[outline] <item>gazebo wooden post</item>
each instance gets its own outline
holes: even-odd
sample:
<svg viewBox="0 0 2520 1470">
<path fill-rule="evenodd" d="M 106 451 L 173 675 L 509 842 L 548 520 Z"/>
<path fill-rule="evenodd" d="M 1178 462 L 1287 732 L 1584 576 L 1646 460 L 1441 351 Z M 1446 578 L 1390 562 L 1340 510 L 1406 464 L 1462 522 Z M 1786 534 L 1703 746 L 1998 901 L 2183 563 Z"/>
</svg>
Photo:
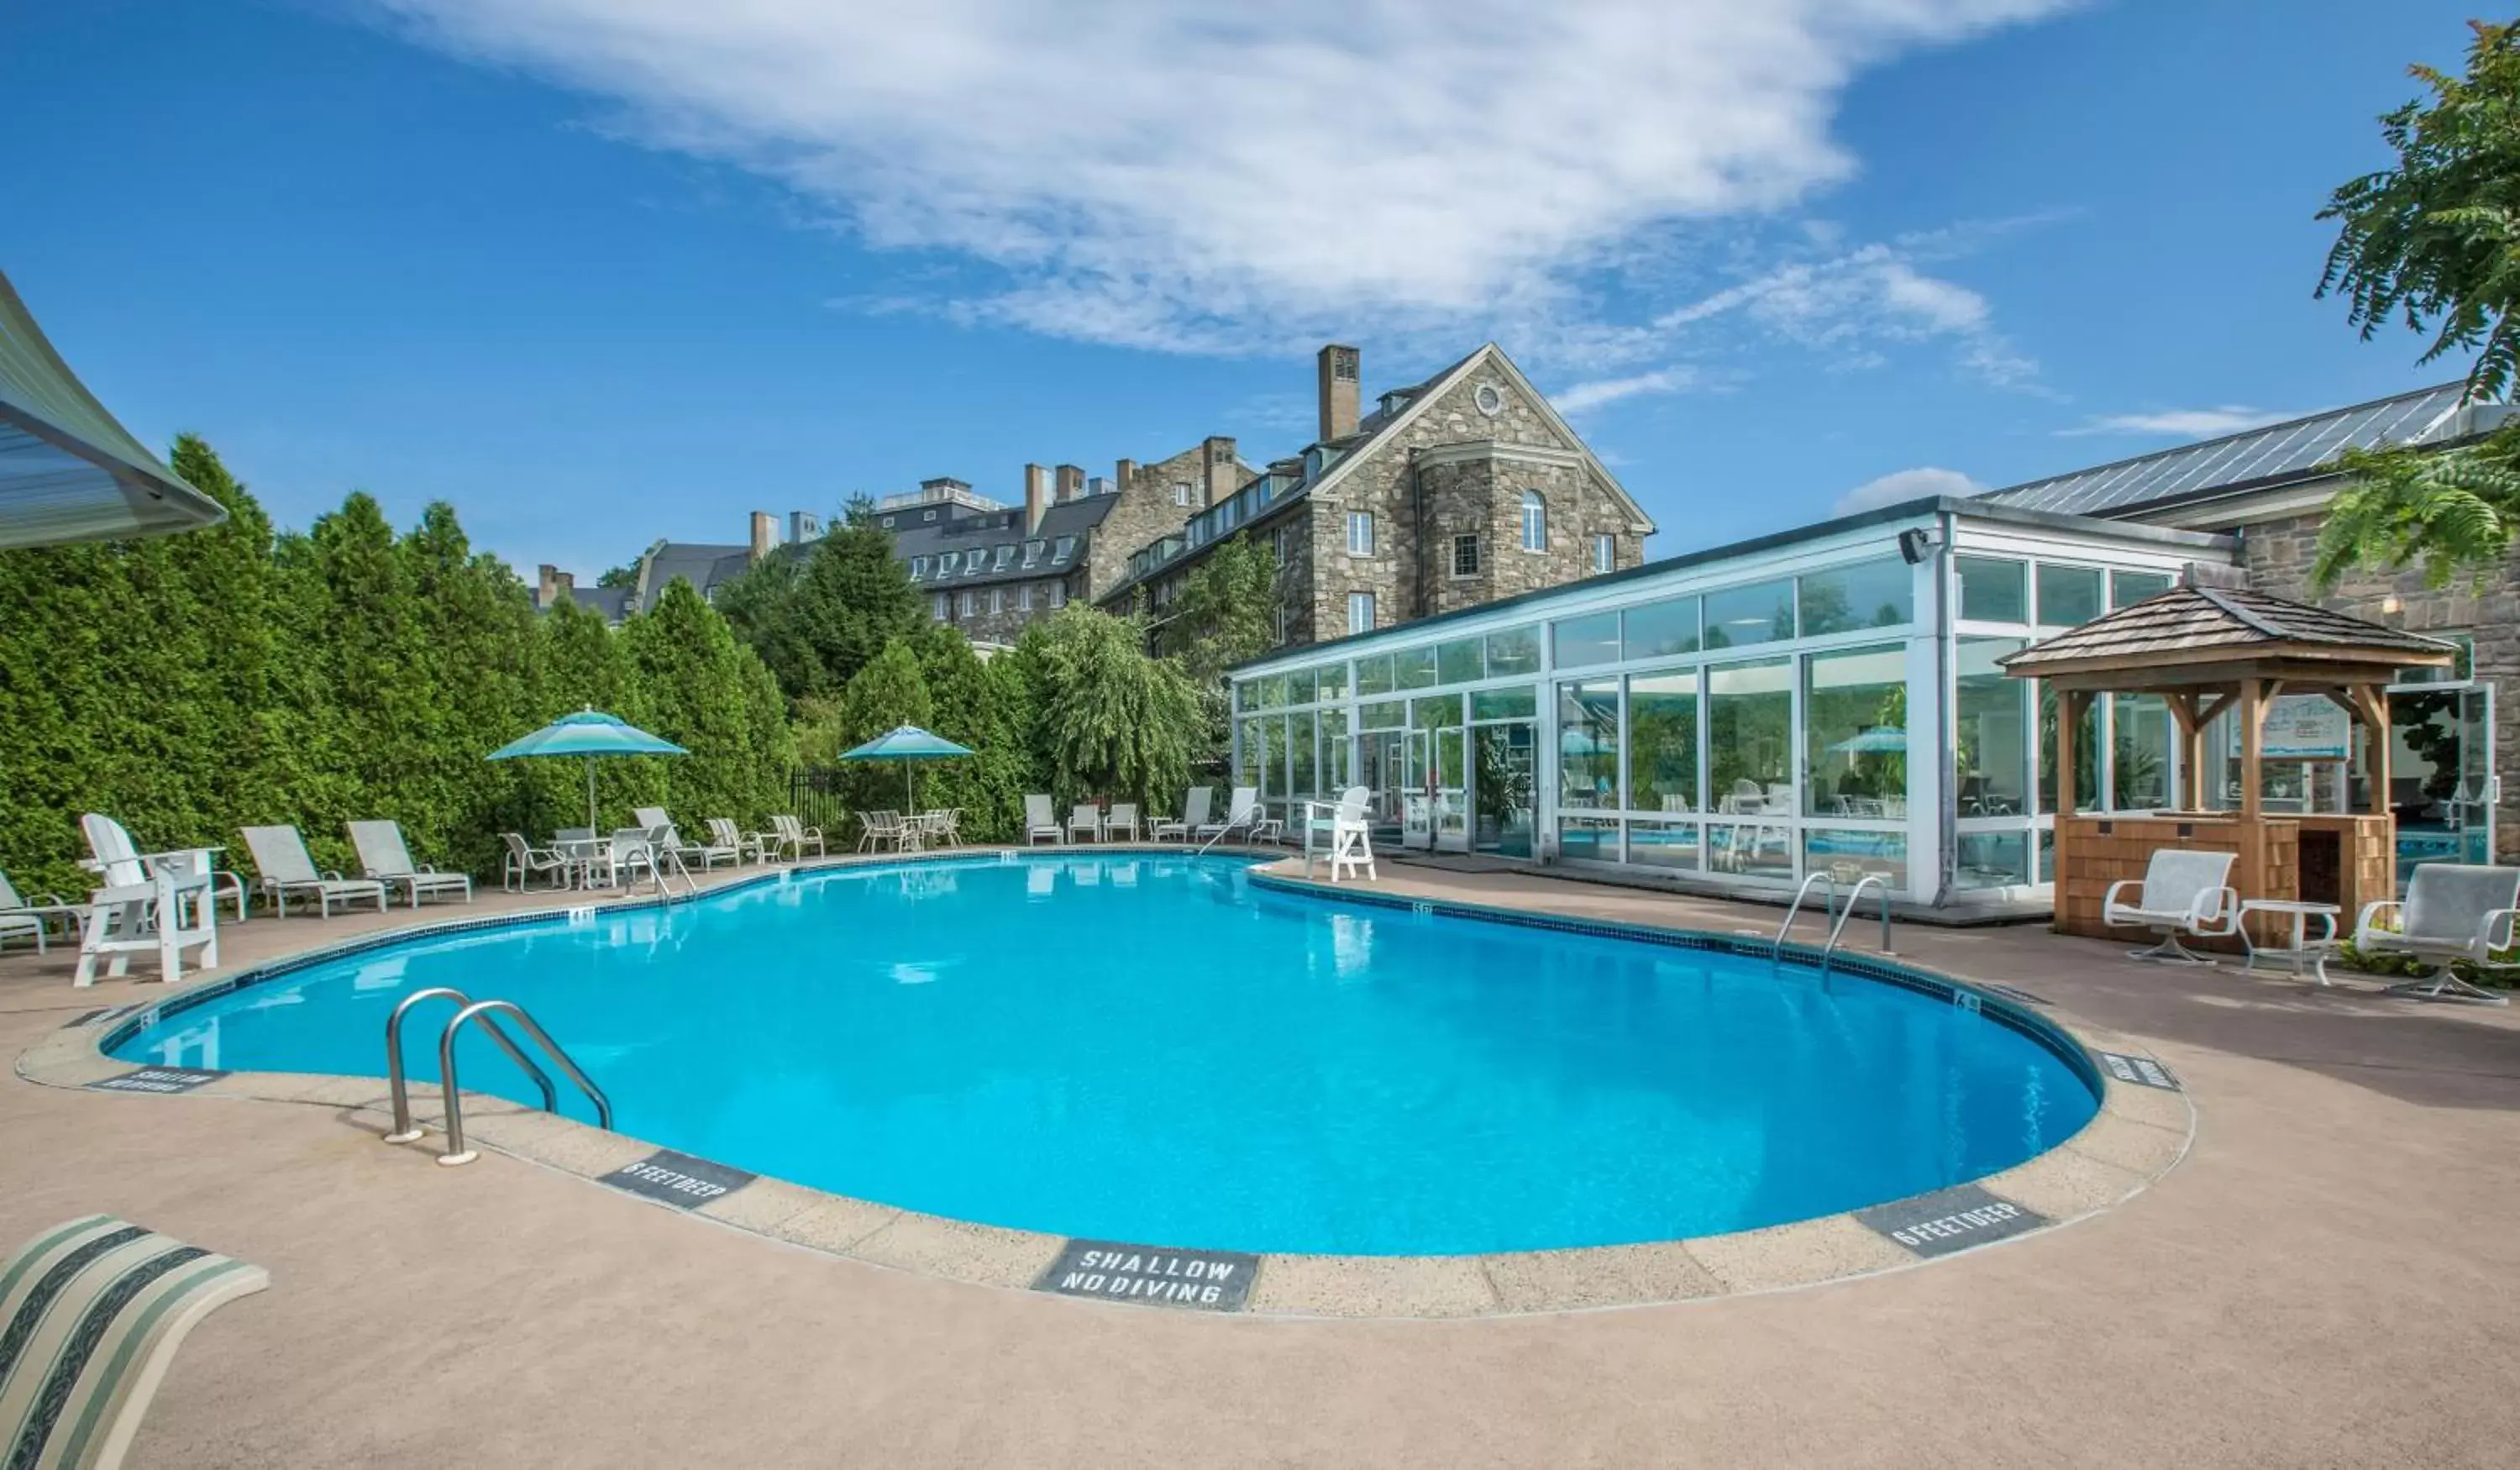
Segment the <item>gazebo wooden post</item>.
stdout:
<svg viewBox="0 0 2520 1470">
<path fill-rule="evenodd" d="M 2057 691 L 2057 717 L 2055 793 L 2052 804 L 2053 843 L 2050 881 L 2055 874 L 2070 870 L 2069 838 L 2072 820 L 2076 812 L 2076 736 L 2082 710 L 2090 696 L 2083 690 L 2068 689 Z M 2060 895 L 2050 925 L 2055 932 L 2067 932 L 2068 913 Z"/>
<path fill-rule="evenodd" d="M 2240 780 L 2242 788 L 2240 811 L 2244 822 L 2254 824 L 2262 819 L 2262 723 L 2266 708 L 2263 680 L 2245 677 L 2239 683 L 2239 718 L 2241 723 L 2242 750 Z"/>
<path fill-rule="evenodd" d="M 2165 692 L 2165 699 L 2182 735 L 2181 749 L 2182 770 L 2181 780 L 2172 795 L 2174 806 L 2193 813 L 2203 809 L 2204 792 L 2202 726 L 2199 722 L 2194 690 L 2172 690 Z"/>
</svg>

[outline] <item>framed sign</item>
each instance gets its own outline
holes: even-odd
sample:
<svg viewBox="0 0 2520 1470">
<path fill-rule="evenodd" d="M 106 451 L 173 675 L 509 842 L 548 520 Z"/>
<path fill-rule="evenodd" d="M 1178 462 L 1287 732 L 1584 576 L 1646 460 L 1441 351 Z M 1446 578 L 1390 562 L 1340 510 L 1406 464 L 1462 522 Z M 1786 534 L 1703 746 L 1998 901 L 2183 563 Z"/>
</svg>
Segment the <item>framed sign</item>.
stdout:
<svg viewBox="0 0 2520 1470">
<path fill-rule="evenodd" d="M 2270 701 L 2262 729 L 2261 758 L 2269 760 L 2313 761 L 2343 761 L 2351 754 L 2351 721 L 2345 710 L 2321 694 L 2284 694 Z M 2241 730 L 2236 719 L 2232 724 L 2231 753 L 2235 758 L 2241 754 Z"/>
</svg>

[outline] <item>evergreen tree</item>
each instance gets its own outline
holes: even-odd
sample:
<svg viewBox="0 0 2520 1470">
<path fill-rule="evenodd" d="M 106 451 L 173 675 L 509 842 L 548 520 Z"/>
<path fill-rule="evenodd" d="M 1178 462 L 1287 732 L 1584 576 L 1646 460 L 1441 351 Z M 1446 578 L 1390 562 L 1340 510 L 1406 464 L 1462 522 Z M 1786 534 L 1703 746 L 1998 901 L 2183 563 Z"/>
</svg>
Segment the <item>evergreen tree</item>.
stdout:
<svg viewBox="0 0 2520 1470">
<path fill-rule="evenodd" d="M 934 718 L 934 706 L 916 653 L 905 640 L 896 639 L 886 644 L 849 682 L 839 701 L 838 726 L 841 749 L 849 749 L 905 725 L 927 727 Z M 842 787 L 854 809 L 895 809 L 905 790 L 905 777 L 892 763 L 865 763 L 846 778 Z"/>
<path fill-rule="evenodd" d="M 534 614 L 525 585 L 496 558 L 474 556 L 452 507 L 440 502 L 427 507 L 421 524 L 401 542 L 440 726 L 428 753 L 428 778 L 446 815 L 446 828 L 436 835 L 442 860 L 472 870 L 485 870 L 498 862 L 502 830 L 533 830 L 541 814 L 536 780 L 511 763 L 489 763 L 485 755 L 528 728 L 541 701 L 534 688 Z"/>
<path fill-rule="evenodd" d="M 566 713 L 589 709 L 609 713 L 639 728 L 653 730 L 653 720 L 624 633 L 616 633 L 601 615 L 564 599 L 544 615 L 537 631 L 542 707 L 510 737 L 520 735 Z M 658 803 L 664 795 L 664 758 L 617 757 L 597 760 L 600 830 L 628 824 L 632 807 Z M 584 772 L 579 761 L 523 760 L 542 794 L 539 806 L 557 826 L 574 827 L 584 822 Z"/>
<path fill-rule="evenodd" d="M 936 763 L 922 781 L 928 805 L 963 809 L 962 834 L 974 841 L 1005 841 L 1021 833 L 1021 798 L 1027 791 L 1041 790 L 1025 740 L 1019 705 L 1026 688 L 1010 666 L 981 660 L 959 629 L 931 623 L 917 640 L 917 656 L 932 706 L 931 732 L 973 750 L 972 757 Z"/>
<path fill-rule="evenodd" d="M 302 825 L 328 833 L 341 833 L 347 821 L 390 817 L 401 824 L 416 860 L 444 864 L 462 856 L 444 849 L 454 811 L 435 751 L 445 721 L 409 569 L 378 503 L 364 492 L 353 492 L 338 511 L 317 519 L 310 537 L 325 598 L 320 646 L 326 658 L 336 727 L 333 758 L 346 779 L 338 809 L 302 812 Z"/>
<path fill-rule="evenodd" d="M 1190 754 L 1204 729 L 1196 691 L 1177 666 L 1147 653 L 1147 630 L 1139 619 L 1115 617 L 1075 601 L 1025 635 L 1043 690 L 1037 727 L 1056 793 L 1069 799 L 1099 796 L 1148 803 L 1171 804 L 1187 784 Z"/>
<path fill-rule="evenodd" d="M 688 756 L 664 759 L 669 812 L 697 831 L 704 818 L 722 816 L 757 822 L 766 808 L 758 782 L 748 773 L 753 751 L 743 668 L 733 632 L 686 579 L 677 578 L 663 591 L 653 609 L 630 620 L 622 632 L 647 698 L 652 732 L 686 748 Z"/>
</svg>

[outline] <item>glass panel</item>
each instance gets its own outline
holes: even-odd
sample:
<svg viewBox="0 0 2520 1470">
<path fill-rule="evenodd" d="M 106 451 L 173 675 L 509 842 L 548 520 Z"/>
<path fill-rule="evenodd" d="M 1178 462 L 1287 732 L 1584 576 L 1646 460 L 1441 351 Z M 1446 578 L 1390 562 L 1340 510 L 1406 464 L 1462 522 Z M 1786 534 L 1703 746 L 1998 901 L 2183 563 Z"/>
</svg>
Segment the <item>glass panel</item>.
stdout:
<svg viewBox="0 0 2520 1470">
<path fill-rule="evenodd" d="M 1805 836 L 1806 872 L 1828 871 L 1841 890 L 1848 889 L 1868 874 L 1885 875 L 1894 889 L 1904 889 L 1907 883 L 1907 840 L 1904 832 L 1822 828 L 1808 831 Z"/>
<path fill-rule="evenodd" d="M 2035 810 L 2044 813 L 2053 812 L 2056 778 L 2056 749 L 2057 696 L 2043 681 L 2039 701 L 2040 756 Z M 2098 789 L 2096 772 L 2098 700 L 2094 699 L 2087 708 L 2076 734 L 2076 810 L 2089 813 L 2098 808 Z"/>
<path fill-rule="evenodd" d="M 2038 831 L 2038 867 L 2033 882 L 2052 882 L 2054 875 L 2054 833 L 2052 828 L 2043 828 Z"/>
<path fill-rule="evenodd" d="M 1435 753 L 1439 785 L 1433 817 L 1437 836 L 1448 839 L 1461 839 L 1467 829 L 1463 787 L 1466 769 L 1462 729 L 1457 726 L 1433 731 L 1431 738 Z"/>
<path fill-rule="evenodd" d="M 1782 659 L 1709 669 L 1706 713 L 1708 729 L 1709 797 L 1718 812 L 1791 816 L 1791 660 Z"/>
<path fill-rule="evenodd" d="M 1809 657 L 1805 703 L 1807 782 L 1803 809 L 1807 815 L 1903 821 L 1906 815 L 1907 729 L 1906 658 L 1904 646 L 1890 646 Z"/>
<path fill-rule="evenodd" d="M 2173 584 L 2172 575 L 2164 573 L 2118 570 L 2112 574 L 2112 607 L 2123 607 L 2168 591 Z"/>
<path fill-rule="evenodd" d="M 1388 654 L 1358 659 L 1355 664 L 1357 694 L 1370 695 L 1391 692 L 1395 688 L 1392 657 Z"/>
<path fill-rule="evenodd" d="M 1618 804 L 1618 683 L 1614 678 L 1560 685 L 1558 729 L 1560 786 L 1558 805 L 1562 808 L 1615 808 Z"/>
<path fill-rule="evenodd" d="M 1638 821 L 1629 823 L 1629 863 L 1674 869 L 1696 869 L 1699 866 L 1699 833 L 1696 824 Z"/>
<path fill-rule="evenodd" d="M 1536 716 L 1536 690 L 1528 686 L 1471 691 L 1470 697 L 1470 714 L 1473 721 L 1530 718 Z"/>
<path fill-rule="evenodd" d="M 1631 678 L 1629 690 L 1628 785 L 1630 807 L 1640 811 L 1694 812 L 1700 809 L 1697 779 L 1698 679 L 1695 669 Z"/>
<path fill-rule="evenodd" d="M 1430 646 L 1397 652 L 1393 655 L 1396 679 L 1395 688 L 1403 690 L 1429 688 L 1437 682 L 1435 649 Z"/>
<path fill-rule="evenodd" d="M 1250 711 L 1258 708 L 1261 690 L 1257 681 L 1243 681 L 1236 684 L 1236 708 L 1240 711 Z M 940 613 L 943 599 L 945 595 L 939 593 Z"/>
<path fill-rule="evenodd" d="M 1287 681 L 1284 675 L 1265 676 L 1261 681 L 1261 708 L 1268 709 L 1283 708 L 1287 702 Z"/>
<path fill-rule="evenodd" d="M 1451 694 L 1410 700 L 1412 727 L 1419 730 L 1457 728 L 1463 724 L 1462 695 Z"/>
<path fill-rule="evenodd" d="M 1307 713 L 1288 716 L 1288 726 L 1291 759 L 1290 794 L 1300 797 L 1318 794 L 1314 716 Z"/>
<path fill-rule="evenodd" d="M 1564 860 L 1612 863 L 1620 860 L 1620 824 L 1617 820 L 1589 817 L 1560 818 L 1559 854 Z"/>
<path fill-rule="evenodd" d="M 2170 784 L 2170 759 L 2175 737 L 2174 723 L 2165 700 L 2159 695 L 2115 695 L 2112 764 L 2113 805 L 2118 811 L 2163 810 L 2173 806 Z"/>
<path fill-rule="evenodd" d="M 1552 626 L 1554 664 L 1560 669 L 1581 667 L 1615 661 L 1619 655 L 1619 616 L 1615 611 L 1560 621 Z"/>
<path fill-rule="evenodd" d="M 1632 659 L 1698 651 L 1700 646 L 1699 630 L 1700 601 L 1696 597 L 1669 600 L 1627 609 L 1624 615 L 1624 649 L 1626 658 Z"/>
<path fill-rule="evenodd" d="M 1324 666 L 1315 671 L 1317 694 L 1322 701 L 1330 701 L 1343 698 L 1347 692 L 1348 669 L 1344 663 Z"/>
<path fill-rule="evenodd" d="M 1958 837 L 1955 884 L 1960 889 L 1978 889 L 2029 883 L 2027 831 L 2016 830 L 2000 832 L 1961 832 Z"/>
<path fill-rule="evenodd" d="M 1958 641 L 1956 774 L 1958 781 L 1958 812 L 1963 818 L 2013 816 L 2028 811 L 2029 776 L 2027 682 L 2006 677 L 1995 661 L 2027 646 L 2026 639 L 1961 639 Z"/>
<path fill-rule="evenodd" d="M 1242 782 L 1257 785 L 1261 780 L 1260 769 L 1265 756 L 1264 742 L 1261 733 L 1262 722 L 1257 719 L 1246 719 L 1241 722 L 1238 748 L 1238 778 Z"/>
<path fill-rule="evenodd" d="M 1320 788 L 1325 793 L 1335 794 L 1351 784 L 1347 714 L 1338 710 L 1326 710 L 1319 715 L 1319 756 L 1321 780 Z"/>
<path fill-rule="evenodd" d="M 2042 626 L 2064 627 L 2078 626 L 2101 615 L 2103 572 L 2097 568 L 2042 563 L 2037 572 L 2038 606 L 2037 617 Z"/>
<path fill-rule="evenodd" d="M 1362 704 L 1359 711 L 1361 728 L 1368 730 L 1400 729 L 1406 727 L 1406 703 L 1400 700 Z"/>
<path fill-rule="evenodd" d="M 1704 646 L 1709 649 L 1789 640 L 1795 635 L 1794 589 L 1789 579 L 1706 594 L 1704 601 Z"/>
<path fill-rule="evenodd" d="M 1438 685 L 1474 682 L 1486 677 L 1482 640 L 1473 638 L 1446 642 L 1438 646 Z"/>
<path fill-rule="evenodd" d="M 1537 625 L 1529 625 L 1487 635 L 1486 642 L 1487 677 L 1505 677 L 1519 674 L 1537 673 L 1540 666 L 1540 631 Z"/>
<path fill-rule="evenodd" d="M 1303 670 L 1287 675 L 1287 698 L 1289 704 L 1300 705 L 1314 703 L 1316 698 L 1316 676 L 1313 670 Z"/>
<path fill-rule="evenodd" d="M 2017 623 L 2027 623 L 2029 616 L 2026 595 L 2026 563 L 2019 560 L 1961 556 L 1954 557 L 1959 583 L 1959 617 L 1966 620 Z"/>
<path fill-rule="evenodd" d="M 1802 636 L 1811 637 L 1859 629 L 1904 626 L 1912 620 L 1913 570 L 1904 558 L 1896 556 L 1807 574 L 1798 579 Z"/>
<path fill-rule="evenodd" d="M 1795 873 L 1793 832 L 1790 824 L 1779 822 L 1757 824 L 1710 824 L 1707 828 L 1709 869 L 1714 871 L 1791 881 Z"/>
<path fill-rule="evenodd" d="M 1283 799 L 1288 793 L 1285 773 L 1285 759 L 1287 751 L 1285 721 L 1282 717 L 1272 717 L 1258 721 L 1265 743 L 1258 775 L 1263 799 Z"/>
<path fill-rule="evenodd" d="M 1534 824 L 1536 742 L 1534 725 L 1524 722 L 1479 728 L 1473 731 L 1475 824 L 1471 837 L 1472 850 L 1518 858 L 1534 857 Z"/>
</svg>

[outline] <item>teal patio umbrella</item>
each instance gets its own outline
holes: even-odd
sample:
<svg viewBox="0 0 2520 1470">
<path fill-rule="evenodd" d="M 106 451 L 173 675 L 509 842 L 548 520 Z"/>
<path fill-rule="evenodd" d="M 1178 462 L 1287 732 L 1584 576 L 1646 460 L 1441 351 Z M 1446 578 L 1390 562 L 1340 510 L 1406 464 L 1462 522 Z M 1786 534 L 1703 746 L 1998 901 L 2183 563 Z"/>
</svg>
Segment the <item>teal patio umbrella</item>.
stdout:
<svg viewBox="0 0 2520 1470">
<path fill-rule="evenodd" d="M 489 754 L 485 759 L 500 760 L 546 756 L 586 756 L 590 830 L 598 827 L 595 783 L 595 759 L 606 756 L 689 754 L 685 748 L 634 727 L 612 715 L 590 708 L 566 716 Z"/>
<path fill-rule="evenodd" d="M 904 763 L 906 795 L 910 815 L 915 815 L 915 789 L 911 784 L 915 762 L 972 756 L 973 751 L 918 727 L 901 726 L 843 754 L 842 761 L 898 761 Z"/>
</svg>

